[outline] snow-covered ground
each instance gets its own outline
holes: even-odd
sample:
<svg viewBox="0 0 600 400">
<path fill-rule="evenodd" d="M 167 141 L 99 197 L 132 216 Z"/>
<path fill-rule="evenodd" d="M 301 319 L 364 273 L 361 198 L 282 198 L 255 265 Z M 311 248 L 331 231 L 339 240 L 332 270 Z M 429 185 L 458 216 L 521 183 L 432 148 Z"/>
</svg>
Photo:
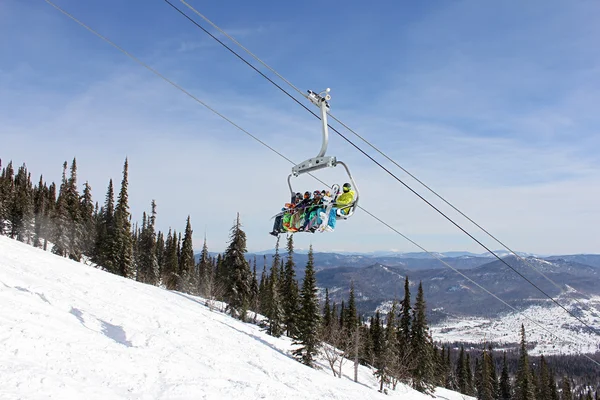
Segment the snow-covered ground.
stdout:
<svg viewBox="0 0 600 400">
<path fill-rule="evenodd" d="M 140 399 L 373 399 L 400 398 L 410 400 L 432 398 L 401 385 L 387 396 L 377 392 L 377 382 L 368 368 L 360 367 L 359 384 L 352 381 L 352 363 L 346 362 L 343 379 L 334 378 L 328 369 L 315 370 L 302 365 L 290 357 L 291 341 L 286 338 L 274 338 L 265 334 L 256 325 L 246 324 L 204 306 L 202 299 L 134 282 L 0 236 L 0 386 L 0 399 Z M 453 400 L 464 399 L 463 395 L 439 388 L 436 394 L 441 398 Z"/>
<path fill-rule="evenodd" d="M 507 314 L 495 319 L 477 318 L 467 318 L 447 320 L 431 327 L 432 335 L 435 341 L 451 342 L 458 341 L 476 343 L 494 342 L 512 344 L 520 342 L 520 329 L 522 323 L 525 327 L 526 339 L 529 344 L 535 344 L 535 348 L 528 353 L 532 355 L 543 355 L 590 353 L 600 352 L 600 342 L 597 334 L 592 333 L 583 325 L 558 306 L 550 302 L 546 306 L 532 306 L 520 312 Z M 567 305 L 567 309 L 575 310 L 575 305 L 579 310 L 578 317 L 595 329 L 600 330 L 600 297 L 594 297 L 590 299 L 579 299 L 579 305 L 571 299 L 560 299 L 560 304 Z M 538 321 L 545 329 L 530 321 Z"/>
</svg>

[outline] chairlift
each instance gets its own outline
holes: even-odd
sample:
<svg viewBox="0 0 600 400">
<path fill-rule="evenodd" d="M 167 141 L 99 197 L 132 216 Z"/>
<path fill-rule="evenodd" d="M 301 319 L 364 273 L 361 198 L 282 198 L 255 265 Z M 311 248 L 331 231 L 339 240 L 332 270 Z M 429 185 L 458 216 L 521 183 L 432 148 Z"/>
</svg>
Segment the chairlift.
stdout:
<svg viewBox="0 0 600 400">
<path fill-rule="evenodd" d="M 297 177 L 303 174 L 313 172 L 327 168 L 333 168 L 339 165 L 343 166 L 348 176 L 355 194 L 353 201 L 349 206 L 343 208 L 348 210 L 347 214 L 336 215 L 336 219 L 348 219 L 353 215 L 358 205 L 359 193 L 357 186 L 351 173 L 348 167 L 344 162 L 337 160 L 335 156 L 326 156 L 329 136 L 328 131 L 327 113 L 330 109 L 329 100 L 331 99 L 330 92 L 330 88 L 318 93 L 308 89 L 308 99 L 321 110 L 322 131 L 323 135 L 321 149 L 317 156 L 306 160 L 296 165 L 292 168 L 292 172 L 288 177 L 288 184 L 292 199 L 296 192 L 293 190 L 291 180 L 292 176 Z M 331 188 L 334 189 L 336 185 Z"/>
<path fill-rule="evenodd" d="M 301 232 L 321 232 L 333 230 L 332 211 L 335 216 L 335 221 L 342 219 L 346 220 L 353 215 L 358 205 L 359 191 L 347 165 L 341 161 L 337 160 L 335 156 L 325 156 L 328 144 L 328 132 L 327 113 L 330 108 L 328 101 L 331 99 L 329 87 L 325 91 L 318 93 L 308 90 L 308 99 L 321 110 L 321 114 L 323 137 L 321 149 L 317 156 L 306 160 L 292 167 L 292 172 L 287 179 L 291 197 L 291 204 L 274 216 L 275 220 L 271 235 L 276 236 L 285 231 L 290 233 Z M 293 189 L 291 179 L 306 173 L 310 173 L 327 168 L 333 168 L 339 165 L 343 166 L 348 176 L 354 195 L 351 202 L 342 205 L 337 202 L 341 187 L 337 184 L 333 185 L 329 194 L 323 197 L 319 205 L 307 206 L 303 207 L 318 207 L 311 210 L 309 220 L 305 210 L 300 214 L 294 208 L 296 193 Z"/>
</svg>

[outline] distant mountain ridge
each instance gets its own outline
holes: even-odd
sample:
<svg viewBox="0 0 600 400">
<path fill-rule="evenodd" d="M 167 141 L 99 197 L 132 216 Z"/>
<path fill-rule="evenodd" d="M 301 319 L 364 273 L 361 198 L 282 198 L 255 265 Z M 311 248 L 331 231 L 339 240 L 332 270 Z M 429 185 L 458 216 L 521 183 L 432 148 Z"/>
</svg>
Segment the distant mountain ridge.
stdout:
<svg viewBox="0 0 600 400">
<path fill-rule="evenodd" d="M 424 252 L 403 253 L 391 251 L 381 251 L 370 253 L 352 253 L 318 252 L 314 253 L 315 266 L 316 270 L 339 267 L 363 268 L 375 264 L 380 264 L 393 267 L 401 267 L 411 270 L 436 269 L 447 269 L 447 266 L 429 254 Z M 453 251 L 434 254 L 453 267 L 459 269 L 468 269 L 475 268 L 496 260 L 494 256 L 490 253 L 477 254 L 463 251 Z M 525 258 L 530 257 L 552 261 L 560 260 L 577 262 L 600 268 L 600 255 L 592 254 L 559 255 L 547 256 L 535 256 L 530 253 L 518 252 L 519 256 Z M 257 259 L 257 268 L 260 272 L 265 262 L 268 268 L 272 261 L 273 250 L 246 254 L 246 258 L 250 260 Z M 307 252 L 303 250 L 294 250 L 294 260 L 299 276 L 303 276 L 305 266 L 308 260 Z M 496 250 L 495 253 L 500 257 L 515 257 L 506 251 Z M 285 251 L 281 252 L 283 259 L 287 258 Z M 211 252 L 210 255 L 216 257 L 218 253 Z M 197 260 L 200 254 L 195 254 Z"/>
<path fill-rule="evenodd" d="M 379 250 L 381 251 L 363 252 L 334 251 L 315 253 L 316 254 L 337 254 L 343 256 L 385 257 L 414 258 L 436 258 L 429 253 L 425 252 L 401 252 L 393 250 Z M 447 252 L 431 252 L 436 256 L 445 258 L 460 257 L 493 257 L 495 256 L 488 252 L 480 253 L 475 253 L 464 251 L 449 251 Z M 254 255 L 271 255 L 275 253 L 273 249 L 248 253 Z M 501 257 L 513 254 L 506 250 L 494 250 L 494 253 Z M 542 255 L 523 252 L 515 252 L 519 255 L 525 257 L 529 256 L 546 257 Z M 302 254 L 308 254 L 308 249 L 295 249 L 295 253 Z"/>
<path fill-rule="evenodd" d="M 416 294 L 416 286 L 422 282 L 426 298 L 427 306 L 430 311 L 429 318 L 434 322 L 450 316 L 465 316 L 494 317 L 500 313 L 510 311 L 507 306 L 493 297 L 473 283 L 469 279 L 493 293 L 507 303 L 516 308 L 520 308 L 535 304 L 545 304 L 550 300 L 502 262 L 495 260 L 479 266 L 470 268 L 455 268 L 460 274 L 446 267 L 430 269 L 411 269 L 401 266 L 392 266 L 376 263 L 364 268 L 353 268 L 348 266 L 324 269 L 317 272 L 317 282 L 320 287 L 329 289 L 332 301 L 340 301 L 348 298 L 350 283 L 353 281 L 357 295 L 357 303 L 362 312 L 370 315 L 383 303 L 403 296 L 404 278 L 408 276 L 411 286 L 412 295 Z M 529 257 L 526 263 L 514 256 L 503 258 L 509 265 L 553 298 L 560 296 L 587 298 L 591 296 L 600 296 L 600 268 L 560 258 L 553 261 Z M 556 285 L 549 281 L 546 277 L 552 280 Z"/>
</svg>

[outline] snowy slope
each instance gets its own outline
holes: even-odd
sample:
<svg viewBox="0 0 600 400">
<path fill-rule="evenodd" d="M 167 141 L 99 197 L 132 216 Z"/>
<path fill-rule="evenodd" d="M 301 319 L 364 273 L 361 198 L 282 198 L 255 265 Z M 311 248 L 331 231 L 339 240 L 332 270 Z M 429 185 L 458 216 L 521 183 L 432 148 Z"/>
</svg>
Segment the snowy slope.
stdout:
<svg viewBox="0 0 600 400">
<path fill-rule="evenodd" d="M 334 378 L 327 369 L 315 370 L 304 366 L 288 357 L 292 342 L 285 338 L 273 338 L 261 332 L 257 326 L 240 322 L 204 306 L 200 299 L 125 279 L 0 236 L 0 379 L 0 398 L 5 399 L 270 399 L 371 399 L 400 398 L 409 400 L 431 398 L 403 386 L 386 396 L 375 391 L 376 382 L 369 370 L 361 367 L 358 384 L 351 381 L 352 365 L 347 361 L 344 379 Z M 465 397 L 440 388 L 438 394 L 443 398 L 459 400 Z"/>
</svg>

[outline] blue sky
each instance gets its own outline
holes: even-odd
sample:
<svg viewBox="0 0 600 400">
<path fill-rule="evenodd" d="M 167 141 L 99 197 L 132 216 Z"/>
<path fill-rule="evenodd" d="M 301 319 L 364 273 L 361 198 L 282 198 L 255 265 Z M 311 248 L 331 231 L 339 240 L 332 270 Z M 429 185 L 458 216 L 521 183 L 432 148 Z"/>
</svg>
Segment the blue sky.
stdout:
<svg viewBox="0 0 600 400">
<path fill-rule="evenodd" d="M 600 10 L 598 2 L 537 1 L 325 2 L 202 2 L 190 0 L 190 4 L 231 34 L 302 90 L 331 88 L 333 113 L 515 250 L 545 254 L 599 252 L 600 129 L 600 56 L 597 51 Z M 58 182 L 63 161 L 78 157 L 79 182 L 90 181 L 96 201 L 103 201 L 109 179 L 120 182 L 124 157 L 130 161 L 130 203 L 134 221 L 157 200 L 159 229 L 182 229 L 190 213 L 198 249 L 206 231 L 210 250 L 223 251 L 236 214 L 239 210 L 251 252 L 274 247 L 270 218 L 288 198 L 286 178 L 292 166 L 42 1 L 30 2 L 3 0 L 0 6 L 0 158 L 26 164 L 33 175 Z M 296 162 L 316 155 L 320 148 L 320 126 L 318 121 L 162 1 L 93 1 L 55 0 L 59 5 Z M 466 250 L 480 253 L 484 250 L 336 135 L 332 134 L 328 152 L 349 164 L 361 192 L 361 205 L 432 251 Z M 334 234 L 295 235 L 297 247 L 326 251 L 419 250 L 360 211 L 351 220 L 340 222 Z M 494 250 L 500 247 L 377 154 L 370 153 Z M 325 181 L 344 183 L 344 174 L 336 169 L 319 174 Z M 306 177 L 296 179 L 298 190 L 315 190 L 321 185 Z M 178 0 L 172 2 L 207 27 Z M 366 149 L 362 142 L 342 129 L 344 134 Z"/>
</svg>

